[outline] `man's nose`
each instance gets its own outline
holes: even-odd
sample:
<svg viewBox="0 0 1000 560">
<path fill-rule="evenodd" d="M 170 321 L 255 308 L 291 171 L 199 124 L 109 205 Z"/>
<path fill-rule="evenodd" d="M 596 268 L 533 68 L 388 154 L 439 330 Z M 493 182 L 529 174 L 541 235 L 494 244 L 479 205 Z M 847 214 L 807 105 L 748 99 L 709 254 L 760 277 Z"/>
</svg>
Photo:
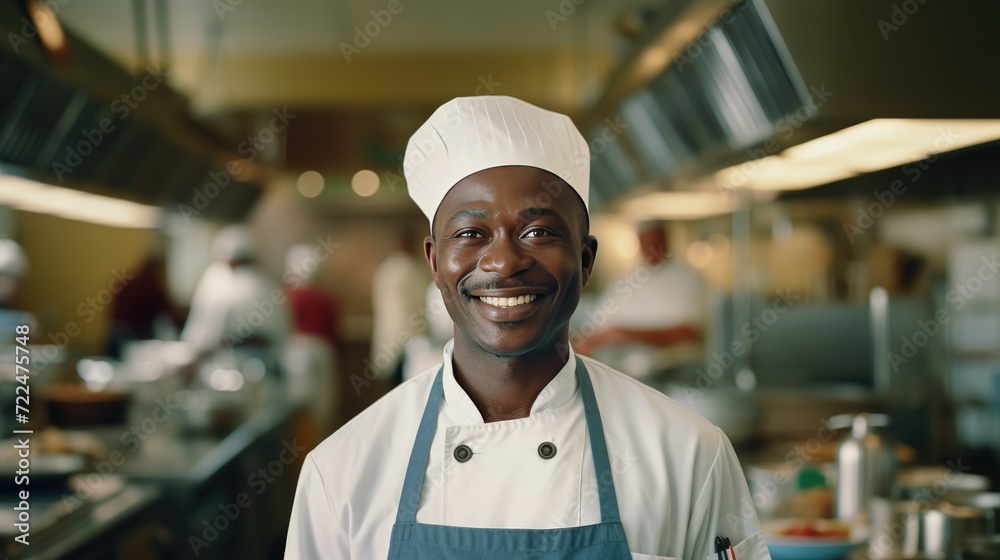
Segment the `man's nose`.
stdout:
<svg viewBox="0 0 1000 560">
<path fill-rule="evenodd" d="M 509 277 L 530 267 L 534 260 L 525 252 L 523 247 L 519 244 L 517 239 L 513 239 L 506 235 L 497 235 L 491 240 L 479 262 L 479 268 L 485 272 L 492 272 L 504 277 Z"/>
</svg>

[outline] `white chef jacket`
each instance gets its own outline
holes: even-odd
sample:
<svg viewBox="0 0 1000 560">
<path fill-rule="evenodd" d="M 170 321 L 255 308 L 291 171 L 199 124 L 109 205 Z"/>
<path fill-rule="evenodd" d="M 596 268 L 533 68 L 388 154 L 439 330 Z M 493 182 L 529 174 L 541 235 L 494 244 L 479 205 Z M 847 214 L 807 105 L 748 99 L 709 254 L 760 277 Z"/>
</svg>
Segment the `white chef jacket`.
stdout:
<svg viewBox="0 0 1000 560">
<path fill-rule="evenodd" d="M 416 522 L 471 527 L 546 529 L 594 524 L 601 522 L 596 478 L 573 356 L 538 396 L 527 418 L 486 423 L 470 397 L 458 384 L 451 366 L 453 341 L 444 350 L 443 396 Z M 713 558 L 715 536 L 729 537 L 740 560 L 770 559 L 742 470 L 727 437 L 708 421 L 659 392 L 590 358 L 582 357 L 593 383 L 604 428 L 621 519 L 634 559 L 679 558 L 688 559 Z M 399 386 L 325 440 L 307 456 L 298 483 L 285 552 L 285 559 L 317 559 L 324 558 L 374 560 L 386 558 L 409 457 L 437 366 Z M 454 459 L 454 449 L 461 444 L 472 448 L 472 458 L 463 464 Z M 546 461 L 537 450 L 544 441 L 556 445 L 556 455 Z"/>
<path fill-rule="evenodd" d="M 376 269 L 372 282 L 373 329 L 370 359 L 382 377 L 389 377 L 402 357 L 405 344 L 411 338 L 424 332 L 425 283 L 429 276 L 429 271 L 425 260 L 399 251 L 388 256 Z"/>
<path fill-rule="evenodd" d="M 249 333 L 269 340 L 269 353 L 275 361 L 280 354 L 290 331 L 291 321 L 283 289 L 254 265 L 242 265 L 233 269 L 226 263 L 214 262 L 206 270 L 199 282 L 192 298 L 190 314 L 180 337 L 198 352 L 209 351 L 232 341 L 244 341 Z"/>
</svg>

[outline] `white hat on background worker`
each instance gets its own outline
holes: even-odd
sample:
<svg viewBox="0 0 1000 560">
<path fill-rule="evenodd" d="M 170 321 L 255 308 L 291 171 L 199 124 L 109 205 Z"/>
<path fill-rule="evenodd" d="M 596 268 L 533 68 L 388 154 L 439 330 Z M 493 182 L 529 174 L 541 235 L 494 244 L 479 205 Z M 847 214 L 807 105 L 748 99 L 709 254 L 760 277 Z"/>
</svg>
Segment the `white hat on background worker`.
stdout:
<svg viewBox="0 0 1000 560">
<path fill-rule="evenodd" d="M 28 272 L 28 262 L 23 250 L 18 243 L 10 239 L 0 239 L 0 274 L 10 275 L 16 277 L 22 277 Z"/>
<path fill-rule="evenodd" d="M 233 224 L 220 229 L 216 234 L 212 243 L 212 253 L 215 260 L 225 262 L 251 260 L 256 256 L 252 237 L 248 228 L 238 224 Z"/>
</svg>

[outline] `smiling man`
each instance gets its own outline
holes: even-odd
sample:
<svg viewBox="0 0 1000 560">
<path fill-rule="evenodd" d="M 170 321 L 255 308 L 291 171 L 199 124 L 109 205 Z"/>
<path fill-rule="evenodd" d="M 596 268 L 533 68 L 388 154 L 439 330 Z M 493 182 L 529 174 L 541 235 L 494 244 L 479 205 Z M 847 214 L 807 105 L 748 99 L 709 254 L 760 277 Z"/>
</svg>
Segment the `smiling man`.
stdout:
<svg viewBox="0 0 1000 560">
<path fill-rule="evenodd" d="M 569 321 L 593 268 L 599 242 L 589 234 L 589 148 L 569 118 L 509 97 L 490 96 L 454 99 L 438 109 L 410 140 L 403 165 L 410 195 L 430 220 L 431 234 L 423 244 L 431 271 L 455 325 L 454 340 L 446 346 L 442 364 L 398 387 L 310 452 L 300 477 L 288 535 L 286 559 L 586 559 L 716 558 L 716 537 L 729 539 L 734 557 L 749 560 L 769 558 L 742 471 L 727 437 L 704 419 L 652 389 L 600 363 L 574 354 L 568 342 Z"/>
</svg>

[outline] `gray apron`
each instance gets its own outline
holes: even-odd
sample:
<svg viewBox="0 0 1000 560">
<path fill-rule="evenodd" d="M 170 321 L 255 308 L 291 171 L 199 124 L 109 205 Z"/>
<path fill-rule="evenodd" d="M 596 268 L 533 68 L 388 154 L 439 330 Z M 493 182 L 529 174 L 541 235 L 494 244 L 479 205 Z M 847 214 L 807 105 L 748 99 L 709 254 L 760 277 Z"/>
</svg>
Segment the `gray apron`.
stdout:
<svg viewBox="0 0 1000 560">
<path fill-rule="evenodd" d="M 452 560 L 465 559 L 488 560 L 513 559 L 562 560 L 630 560 L 631 556 L 620 519 L 606 442 L 591 379 L 581 359 L 576 357 L 576 373 L 583 400 L 594 465 L 597 477 L 601 516 L 601 523 L 582 527 L 547 529 L 502 529 L 458 527 L 417 523 L 415 519 L 443 395 L 443 365 L 434 380 L 409 460 L 396 520 L 392 529 L 388 560 Z"/>
</svg>

